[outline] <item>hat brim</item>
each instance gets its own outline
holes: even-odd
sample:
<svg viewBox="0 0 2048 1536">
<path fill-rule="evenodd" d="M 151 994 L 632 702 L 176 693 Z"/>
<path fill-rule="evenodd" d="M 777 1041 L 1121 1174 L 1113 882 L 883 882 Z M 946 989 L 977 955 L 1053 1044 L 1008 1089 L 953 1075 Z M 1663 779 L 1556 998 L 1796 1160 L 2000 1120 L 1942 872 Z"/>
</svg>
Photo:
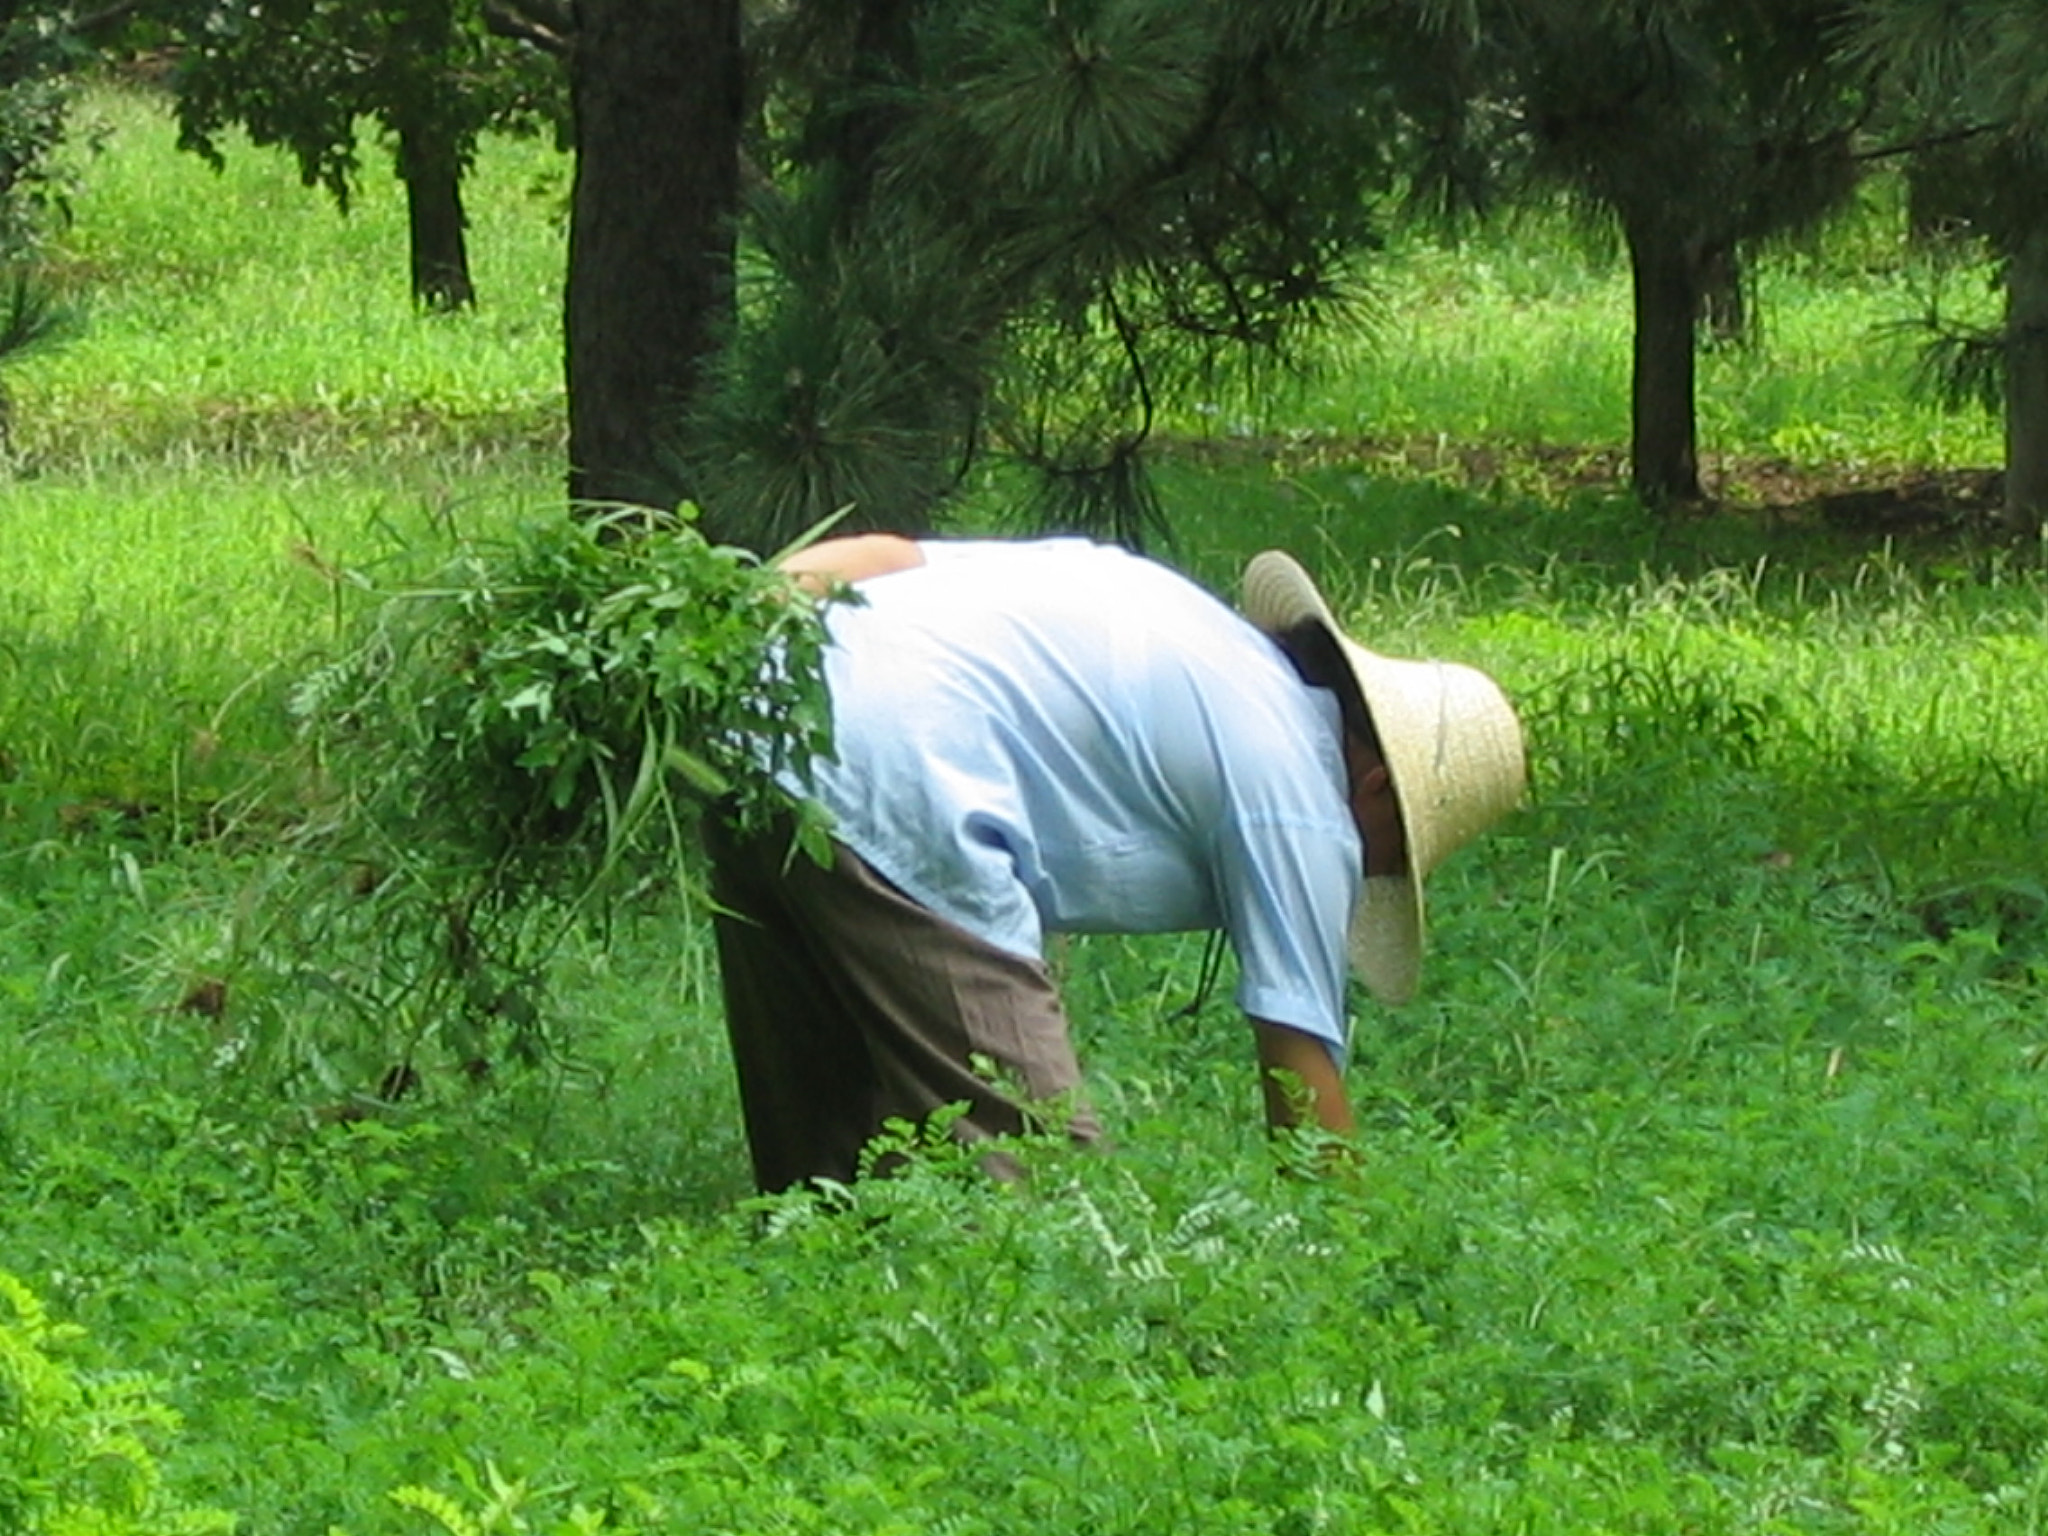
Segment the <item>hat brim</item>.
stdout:
<svg viewBox="0 0 2048 1536">
<path fill-rule="evenodd" d="M 1375 998 L 1390 1005 L 1410 1001 L 1419 983 L 1426 934 L 1423 881 L 1442 859 L 1520 800 L 1526 779 L 1519 722 L 1496 684 L 1477 670 L 1452 663 L 1384 657 L 1348 638 L 1307 571 L 1283 551 L 1266 551 L 1249 562 L 1243 582 L 1244 613 L 1260 630 L 1276 635 L 1313 620 L 1338 642 L 1372 722 L 1388 771 L 1406 844 L 1407 862 L 1402 874 L 1366 877 L 1347 929 L 1347 951 L 1352 968 Z"/>
</svg>

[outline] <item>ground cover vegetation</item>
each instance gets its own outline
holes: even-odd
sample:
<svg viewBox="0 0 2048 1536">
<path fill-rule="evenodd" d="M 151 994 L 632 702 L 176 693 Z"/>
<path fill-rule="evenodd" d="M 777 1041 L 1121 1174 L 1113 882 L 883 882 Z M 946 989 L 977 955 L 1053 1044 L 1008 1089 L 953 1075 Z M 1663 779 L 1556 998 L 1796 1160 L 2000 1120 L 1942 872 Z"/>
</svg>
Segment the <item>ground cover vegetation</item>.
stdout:
<svg viewBox="0 0 2048 1536">
<path fill-rule="evenodd" d="M 1596 473 L 1626 439 L 1627 275 L 1614 255 L 1541 218 L 1458 249 L 1417 241 L 1389 251 L 1378 343 L 1297 391 L 1220 397 L 1178 418 L 1159 486 L 1183 564 L 1222 587 L 1253 548 L 1291 546 L 1325 574 L 1360 634 L 1489 666 L 1525 710 L 1536 782 L 1527 812 L 1437 877 L 1427 997 L 1399 1015 L 1361 1009 L 1350 1080 L 1364 1119 L 1359 1176 L 1329 1179 L 1260 1136 L 1242 1027 L 1221 1003 L 1194 1011 L 1199 940 L 1077 942 L 1059 956 L 1114 1155 L 1023 1145 L 1029 1183 L 999 1190 L 942 1144 L 907 1133 L 909 1172 L 828 1197 L 749 1201 L 703 925 L 667 883 L 558 938 L 531 1060 L 422 1047 L 400 1085 L 328 1045 L 348 1006 L 317 954 L 261 952 L 264 876 L 322 791 L 294 730 L 294 687 L 357 650 L 384 597 L 558 506 L 560 178 L 543 145 L 484 139 L 471 184 L 479 305 L 459 315 L 411 314 L 399 190 L 366 185 L 346 221 L 298 190 L 290 163 L 230 142 L 223 181 L 174 152 L 162 106 L 111 92 L 52 273 L 91 309 L 79 339 L 16 370 L 15 468 L 0 500 L 0 1389 L 0 1520 L 8 1529 L 529 1530 L 2034 1531 L 2048 1518 L 2048 1291 L 2042 1272 L 2048 901 L 2039 866 L 2048 746 L 2048 598 L 2034 549 L 1976 540 L 1961 510 L 1875 533 L 1849 493 L 1905 469 L 1956 473 L 1996 459 L 1995 429 L 1913 403 L 1885 325 L 1936 284 L 1990 295 L 1983 271 L 1941 275 L 1905 255 L 1886 201 L 1757 272 L 1777 317 L 1752 345 L 1702 355 L 1712 515 L 1655 518 Z M 972 515 L 995 517 L 1015 487 L 977 482 Z"/>
</svg>

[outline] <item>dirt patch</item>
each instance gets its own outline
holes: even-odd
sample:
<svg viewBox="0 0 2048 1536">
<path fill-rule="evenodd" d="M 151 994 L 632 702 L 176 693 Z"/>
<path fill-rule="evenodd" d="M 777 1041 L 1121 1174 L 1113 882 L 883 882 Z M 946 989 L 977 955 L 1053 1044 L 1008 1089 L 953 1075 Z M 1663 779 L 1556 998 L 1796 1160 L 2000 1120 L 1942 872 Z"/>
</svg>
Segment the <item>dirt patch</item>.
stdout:
<svg viewBox="0 0 2048 1536">
<path fill-rule="evenodd" d="M 1899 466 L 1810 466 L 1779 458 L 1711 455 L 1702 458 L 1701 476 L 1707 497 L 1687 510 L 1693 515 L 1753 516 L 1780 522 L 1809 523 L 1873 537 L 1998 535 L 2003 476 L 1997 469 Z M 1341 437 L 1306 435 L 1177 440 L 1171 451 L 1207 463 L 1266 461 L 1295 470 L 1342 467 L 1406 477 L 1442 479 L 1463 486 L 1547 497 L 1585 490 L 1627 491 L 1628 455 L 1619 449 L 1569 445 L 1465 443 L 1433 438 Z"/>
<path fill-rule="evenodd" d="M 1873 483 L 1840 485 L 1795 482 L 1781 502 L 1772 503 L 1791 513 L 1810 513 L 1831 526 L 1855 532 L 1888 535 L 1997 532 L 2003 497 L 2003 475 L 1995 470 L 1993 469 L 1901 470 Z"/>
</svg>

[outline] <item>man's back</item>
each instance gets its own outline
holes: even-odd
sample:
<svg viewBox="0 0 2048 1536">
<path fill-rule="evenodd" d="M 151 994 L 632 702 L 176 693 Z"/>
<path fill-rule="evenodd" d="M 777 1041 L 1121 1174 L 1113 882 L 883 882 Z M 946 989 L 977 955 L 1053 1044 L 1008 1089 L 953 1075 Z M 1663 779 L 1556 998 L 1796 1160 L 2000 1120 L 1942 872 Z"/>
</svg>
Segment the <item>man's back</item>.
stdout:
<svg viewBox="0 0 2048 1536">
<path fill-rule="evenodd" d="M 836 819 L 835 835 L 910 896 L 1001 948 L 1036 957 L 1044 929 L 1141 932 L 1226 926 L 1238 944 L 1252 1003 L 1327 1038 L 1341 1036 L 1342 934 L 1360 869 L 1333 699 L 1302 685 L 1276 647 L 1215 597 L 1167 568 L 1109 547 L 1069 538 L 1031 543 L 929 543 L 923 565 L 860 584 L 861 603 L 833 609 L 828 664 L 839 759 L 819 766 L 817 794 Z"/>
</svg>

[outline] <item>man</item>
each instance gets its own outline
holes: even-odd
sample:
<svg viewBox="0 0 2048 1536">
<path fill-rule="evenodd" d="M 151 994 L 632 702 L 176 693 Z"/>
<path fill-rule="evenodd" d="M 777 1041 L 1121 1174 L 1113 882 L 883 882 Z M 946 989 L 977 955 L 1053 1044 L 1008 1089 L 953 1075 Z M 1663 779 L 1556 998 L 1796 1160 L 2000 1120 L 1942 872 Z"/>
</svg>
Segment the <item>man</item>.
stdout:
<svg viewBox="0 0 2048 1536">
<path fill-rule="evenodd" d="M 965 1103 L 956 1135 L 1014 1133 L 1050 1102 L 1075 1138 L 1097 1137 L 1060 1002 L 1041 959 L 1045 932 L 1225 930 L 1236 949 L 1269 1123 L 1354 1130 L 1342 1079 L 1347 961 L 1379 999 L 1398 1003 L 1413 993 L 1422 945 L 1421 881 L 1440 860 L 1518 802 L 1525 776 L 1519 722 L 1494 683 L 1471 668 L 1379 657 L 1347 639 L 1302 567 L 1278 551 L 1258 556 L 1246 571 L 1244 617 L 1186 578 L 1125 551 L 1080 540 L 918 542 L 880 533 L 819 542 L 785 563 L 814 592 L 849 584 L 857 600 L 827 609 L 836 759 L 818 764 L 813 791 L 835 820 L 831 865 L 791 855 L 787 838 L 710 832 L 728 1021 L 757 1183 L 772 1191 L 815 1177 L 845 1180 L 884 1121 Z"/>
</svg>

